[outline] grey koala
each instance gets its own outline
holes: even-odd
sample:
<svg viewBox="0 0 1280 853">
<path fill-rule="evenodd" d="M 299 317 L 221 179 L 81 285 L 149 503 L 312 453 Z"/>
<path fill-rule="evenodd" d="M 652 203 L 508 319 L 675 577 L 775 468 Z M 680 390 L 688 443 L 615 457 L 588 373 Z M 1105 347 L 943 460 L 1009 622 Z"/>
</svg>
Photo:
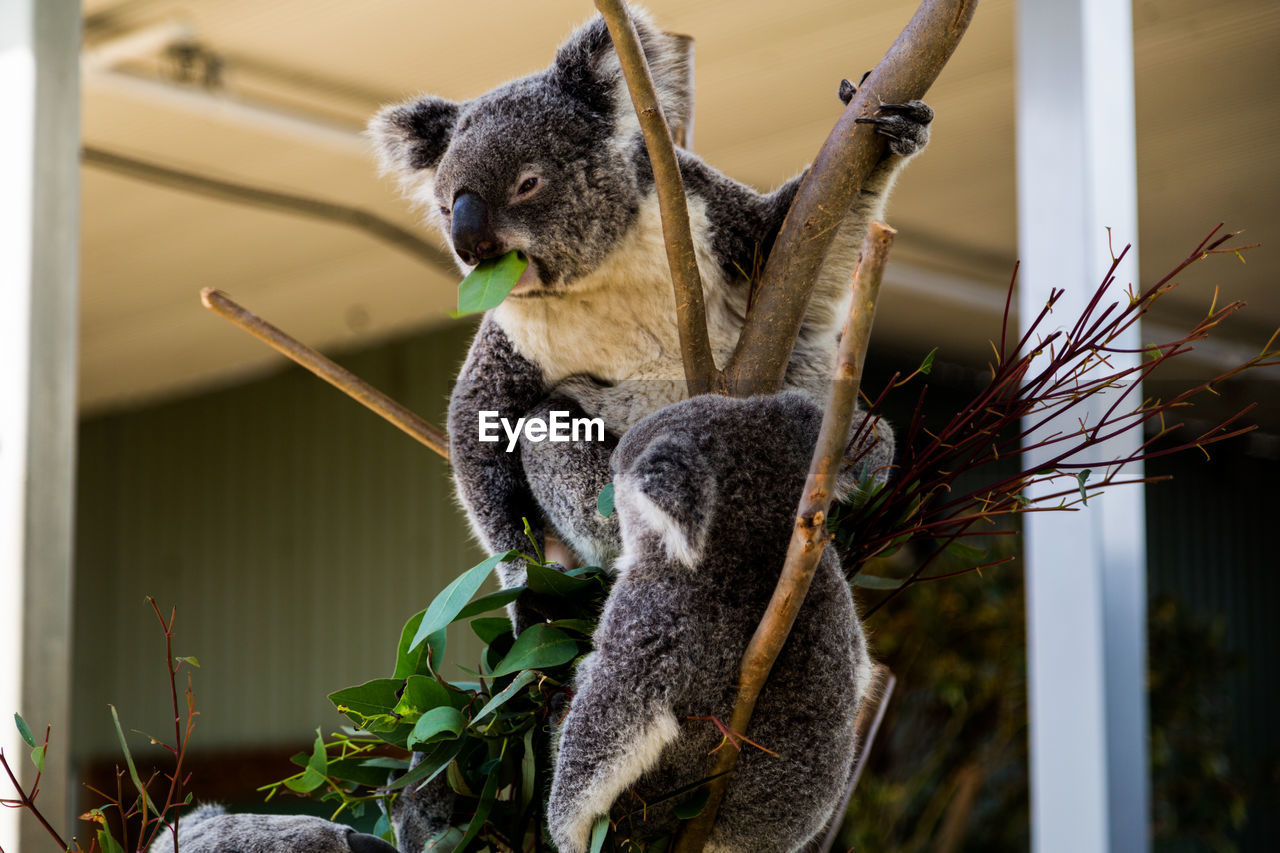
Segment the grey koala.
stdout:
<svg viewBox="0 0 1280 853">
<path fill-rule="evenodd" d="M 461 104 L 428 95 L 381 111 L 369 124 L 383 170 L 398 177 L 403 190 L 448 238 L 461 270 L 516 249 L 531 262 L 505 302 L 486 313 L 453 390 L 447 422 L 457 491 L 479 541 L 490 553 L 528 549 L 524 518 L 540 540 L 548 523 L 587 563 L 608 567 L 621 545 L 614 521 L 584 519 L 575 507 L 549 506 L 567 479 L 576 493 L 608 482 L 607 460 L 617 437 L 646 415 L 686 397 L 671 284 L 651 166 L 608 30 L 598 16 L 568 36 L 550 67 Z M 736 343 L 745 319 L 753 272 L 766 259 L 803 176 L 766 195 L 732 180 L 687 151 L 677 150 L 704 284 L 710 337 L 715 358 L 723 365 Z M 887 151 L 851 207 L 820 273 L 784 383 L 824 400 L 848 300 L 849 281 L 869 221 L 882 216 L 887 194 L 903 163 L 926 145 L 932 111 L 921 102 L 884 106 L 872 121 L 888 141 Z M 553 399 L 572 416 L 601 416 L 608 431 L 603 448 L 522 442 L 519 454 L 479 439 L 479 412 L 490 411 L 514 423 Z M 683 123 L 691 103 L 688 52 L 678 38 L 661 32 L 642 11 L 632 13 L 665 113 L 673 125 Z M 524 564 L 513 560 L 498 569 L 504 587 L 524 583 Z M 537 615 L 514 609 L 516 631 Z M 839 96 L 847 102 L 854 88 L 845 82 Z M 552 475 L 541 484 L 534 471 Z"/>
<path fill-rule="evenodd" d="M 178 848 L 184 853 L 396 853 L 396 848 L 376 836 L 356 832 L 351 827 L 312 816 L 240 814 L 228 814 L 221 805 L 204 804 L 183 815 L 179 821 Z M 149 848 L 149 853 L 174 853 L 173 835 L 163 830 Z"/>
<path fill-rule="evenodd" d="M 666 408 L 635 425 L 621 440 L 611 460 L 624 545 L 615 581 L 594 636 L 594 649 L 577 668 L 571 707 L 562 724 L 547 814 L 549 827 L 561 853 L 584 852 L 594 821 L 603 814 L 625 819 L 619 796 L 631 790 L 638 804 L 629 818 L 643 840 L 675 829 L 674 803 L 661 797 L 709 776 L 722 735 L 710 717 L 728 724 L 736 693 L 740 659 L 777 583 L 822 415 L 802 392 L 785 392 L 775 396 L 738 399 L 702 395 Z M 828 824 L 845 788 L 855 753 L 854 718 L 871 679 L 871 662 L 850 590 L 833 548 L 823 554 L 801 613 L 758 701 L 747 737 L 777 755 L 744 745 L 707 851 L 797 851 Z"/>
</svg>

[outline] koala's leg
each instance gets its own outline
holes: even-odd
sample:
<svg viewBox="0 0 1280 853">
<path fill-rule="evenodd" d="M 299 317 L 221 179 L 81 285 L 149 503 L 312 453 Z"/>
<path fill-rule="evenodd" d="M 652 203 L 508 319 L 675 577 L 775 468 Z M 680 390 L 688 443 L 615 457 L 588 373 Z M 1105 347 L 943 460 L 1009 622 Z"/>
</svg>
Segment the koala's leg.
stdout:
<svg viewBox="0 0 1280 853">
<path fill-rule="evenodd" d="M 553 782 L 547 808 L 548 827 L 560 853 L 583 853 L 588 847 L 592 826 L 600 816 L 607 815 L 616 799 L 657 763 L 664 747 L 676 740 L 681 729 L 669 706 L 660 701 L 657 693 L 638 688 L 636 683 L 594 653 L 579 666 L 571 708 L 560 729 Z M 644 668 L 641 660 L 626 669 Z"/>
<path fill-rule="evenodd" d="M 560 537 L 587 564 L 609 569 L 621 550 L 621 540 L 616 513 L 608 517 L 599 514 L 597 502 L 601 491 L 611 480 L 609 461 L 618 440 L 613 434 L 605 432 L 600 440 L 583 440 L 564 442 L 532 441 L 522 434 L 520 449 L 526 479 L 533 495 L 548 522 Z M 544 401 L 530 412 L 529 417 L 549 418 L 551 412 L 566 412 L 570 419 L 586 418 L 586 414 L 576 402 L 559 396 Z"/>
<path fill-rule="evenodd" d="M 441 774 L 424 784 L 407 786 L 394 801 L 389 817 L 400 853 L 423 853 L 428 843 L 450 827 L 457 796 L 447 783 L 445 774 Z M 414 753 L 409 769 L 418 766 L 423 758 L 423 753 Z"/>
<path fill-rule="evenodd" d="M 506 418 L 513 424 L 535 406 L 546 393 L 540 369 L 517 353 L 503 331 L 490 317 L 484 318 L 454 388 L 449 404 L 448 429 L 452 470 L 458 493 L 476 537 L 490 554 L 516 549 L 527 553 L 532 547 L 523 530 L 526 517 L 541 547 L 542 516 L 531 493 L 523 471 L 518 446 L 508 453 L 505 434 L 497 441 L 480 441 L 479 422 L 480 412 L 494 412 L 493 418 Z M 524 561 L 514 560 L 500 564 L 497 570 L 501 585 L 505 588 L 525 583 Z M 529 616 L 513 605 L 510 612 L 517 634 L 529 622 Z"/>
</svg>

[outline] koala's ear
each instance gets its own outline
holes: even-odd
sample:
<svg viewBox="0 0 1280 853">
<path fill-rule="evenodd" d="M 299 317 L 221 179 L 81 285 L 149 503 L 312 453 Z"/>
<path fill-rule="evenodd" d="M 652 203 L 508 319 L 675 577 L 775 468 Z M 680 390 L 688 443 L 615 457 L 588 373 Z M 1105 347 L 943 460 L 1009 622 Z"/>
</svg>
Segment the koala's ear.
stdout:
<svg viewBox="0 0 1280 853">
<path fill-rule="evenodd" d="M 616 482 L 617 502 L 624 526 L 624 539 L 627 527 L 634 522 L 658 534 L 669 556 L 692 568 L 696 566 L 706 544 L 717 498 L 715 482 L 706 460 L 690 443 L 661 438 L 650 444 Z"/>
<path fill-rule="evenodd" d="M 374 141 L 382 173 L 410 178 L 425 170 L 435 170 L 450 142 L 459 109 L 458 104 L 441 98 L 425 96 L 404 103 L 383 108 L 369 123 L 367 135 Z"/>
<path fill-rule="evenodd" d="M 600 112 L 615 110 L 629 122 L 634 122 L 634 111 L 608 29 L 602 17 L 596 16 L 569 36 L 559 49 L 552 70 L 566 91 Z M 663 32 L 655 26 L 646 11 L 631 6 L 630 13 L 647 60 L 668 125 L 675 128 L 687 125 L 692 99 L 692 41 L 687 37 Z"/>
</svg>

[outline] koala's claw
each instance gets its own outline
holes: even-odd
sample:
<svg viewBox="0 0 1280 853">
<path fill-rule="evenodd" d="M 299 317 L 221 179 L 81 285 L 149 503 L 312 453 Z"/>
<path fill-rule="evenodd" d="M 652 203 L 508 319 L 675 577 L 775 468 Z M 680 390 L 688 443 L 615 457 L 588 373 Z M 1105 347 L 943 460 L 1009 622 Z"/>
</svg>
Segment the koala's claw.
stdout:
<svg viewBox="0 0 1280 853">
<path fill-rule="evenodd" d="M 844 105 L 848 105 L 858 90 L 870 75 L 872 71 L 868 70 L 862 76 L 856 86 L 847 79 L 843 79 L 840 84 L 838 91 L 838 96 Z"/>
<path fill-rule="evenodd" d="M 893 154 L 909 158 L 924 148 L 929 138 L 929 125 L 934 115 L 932 109 L 918 99 L 901 104 L 880 104 L 878 116 L 858 117 L 854 122 L 874 125 L 876 132 L 887 138 L 889 147 Z"/>
</svg>

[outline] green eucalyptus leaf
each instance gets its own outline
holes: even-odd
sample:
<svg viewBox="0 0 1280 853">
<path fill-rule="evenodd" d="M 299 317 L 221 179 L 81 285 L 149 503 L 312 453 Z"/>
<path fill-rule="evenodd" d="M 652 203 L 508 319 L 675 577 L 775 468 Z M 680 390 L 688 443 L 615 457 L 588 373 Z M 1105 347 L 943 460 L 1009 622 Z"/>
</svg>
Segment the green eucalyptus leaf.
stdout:
<svg viewBox="0 0 1280 853">
<path fill-rule="evenodd" d="M 328 764 L 327 775 L 336 780 L 352 782 L 370 788 L 377 788 L 386 784 L 390 769 L 403 770 L 406 764 L 403 760 L 386 759 L 387 764 L 393 767 L 372 765 L 370 761 L 358 757 L 332 760 Z"/>
<path fill-rule="evenodd" d="M 123 754 L 130 777 L 143 800 L 146 807 L 156 814 L 160 813 L 151 799 L 139 775 L 126 739 L 119 721 L 117 710 L 114 705 L 108 705 L 110 710 L 118 740 Z"/>
<path fill-rule="evenodd" d="M 429 709 L 420 717 L 406 741 L 406 748 L 413 749 L 417 744 L 429 743 L 457 737 L 467 726 L 466 718 L 455 708 L 449 705 Z"/>
<path fill-rule="evenodd" d="M 535 727 L 531 727 L 524 733 L 523 744 L 524 749 L 521 761 L 521 784 L 520 793 L 522 810 L 527 808 L 532 800 L 537 777 L 537 756 L 533 741 Z"/>
<path fill-rule="evenodd" d="M 889 578 L 871 575 L 860 572 L 854 576 L 852 582 L 854 586 L 874 590 L 893 590 L 897 589 L 903 585 L 904 581 L 900 579 Z"/>
<path fill-rule="evenodd" d="M 327 774 L 328 764 L 328 758 L 321 730 L 317 728 L 317 736 L 314 742 L 312 751 L 308 763 L 308 768 L 323 776 Z"/>
<path fill-rule="evenodd" d="M 397 650 L 396 662 L 393 677 L 403 679 L 415 674 L 426 675 L 430 673 L 429 660 L 429 645 L 414 649 L 411 644 L 426 612 L 425 609 L 413 615 L 403 626 Z"/>
<path fill-rule="evenodd" d="M 407 679 L 400 699 L 393 712 L 402 716 L 419 715 L 433 708 L 444 706 L 452 706 L 453 700 L 449 690 L 433 678 L 414 674 Z"/>
<path fill-rule="evenodd" d="M 600 853 L 603 849 L 609 828 L 609 821 L 607 815 L 600 815 L 593 826 L 590 838 L 590 853 Z"/>
<path fill-rule="evenodd" d="M 372 834 L 390 842 L 394 840 L 388 812 L 384 811 L 380 813 L 373 829 Z"/>
<path fill-rule="evenodd" d="M 459 284 L 457 317 L 485 311 L 498 306 L 509 294 L 530 263 L 528 258 L 521 253 L 513 251 L 495 259 L 481 261 Z"/>
<path fill-rule="evenodd" d="M 28 747 L 35 748 L 37 745 L 32 732 L 29 726 L 21 715 L 15 712 L 14 716 L 17 727 L 21 737 Z"/>
<path fill-rule="evenodd" d="M 515 641 L 511 650 L 494 669 L 491 675 L 496 677 L 527 669 L 542 669 L 557 666 L 571 661 L 578 653 L 578 643 L 567 635 L 545 624 L 536 624 L 523 631 Z"/>
<path fill-rule="evenodd" d="M 492 611 L 505 606 L 516 599 L 524 591 L 525 587 L 521 586 L 506 589 L 485 595 L 475 599 L 468 604 L 459 612 L 453 621 L 460 621 L 468 619 L 478 614 Z"/>
<path fill-rule="evenodd" d="M 473 632 L 486 644 L 492 644 L 497 638 L 512 633 L 512 623 L 508 617 L 488 617 L 472 619 L 469 624 Z"/>
<path fill-rule="evenodd" d="M 527 588 L 537 593 L 546 595 L 567 596 L 592 586 L 595 582 L 591 579 L 574 577 L 552 568 L 530 563 L 527 567 Z"/>
<path fill-rule="evenodd" d="M 615 488 L 613 482 L 609 482 L 604 486 L 599 494 L 597 501 L 597 509 L 600 515 L 606 517 L 610 517 L 613 513 L 615 509 L 615 500 L 614 502 Z"/>
<path fill-rule="evenodd" d="M 1091 473 L 1091 469 L 1083 469 L 1076 477 L 1083 504 L 1087 506 L 1087 494 L 1085 485 Z"/>
<path fill-rule="evenodd" d="M 465 572 L 448 585 L 429 605 L 409 645 L 410 650 L 416 648 L 420 642 L 429 636 L 441 631 L 456 618 L 500 562 L 518 557 L 518 552 L 509 551 L 505 553 L 493 555 Z"/>
<path fill-rule="evenodd" d="M 927 353 L 919 367 L 917 368 L 918 372 L 924 375 L 929 375 L 933 367 L 935 356 L 937 352 L 936 346 Z"/>
<path fill-rule="evenodd" d="M 947 553 L 951 554 L 967 562 L 975 562 L 984 559 L 987 555 L 988 551 L 956 540 L 947 544 L 945 549 Z"/>
<path fill-rule="evenodd" d="M 454 741 L 446 741 L 437 745 L 434 750 L 415 767 L 387 785 L 387 789 L 394 790 L 411 785 L 421 785 L 431 781 L 447 768 L 450 764 L 461 752 L 465 744 L 465 738 Z"/>
<path fill-rule="evenodd" d="M 680 820 L 688 820 L 697 816 L 703 811 L 709 800 L 710 794 L 710 786 L 704 786 L 696 791 L 685 801 L 675 806 L 674 813 Z"/>
<path fill-rule="evenodd" d="M 324 774 L 318 772 L 311 767 L 307 767 L 301 775 L 284 780 L 285 786 L 298 793 L 307 794 L 325 784 L 326 778 Z"/>
<path fill-rule="evenodd" d="M 124 853 L 123 849 L 119 843 L 109 831 L 105 829 L 98 829 L 97 836 L 99 847 L 104 853 Z"/>
<path fill-rule="evenodd" d="M 43 772 L 45 765 L 45 746 L 40 746 L 33 749 L 30 757 L 38 772 Z"/>
<path fill-rule="evenodd" d="M 538 672 L 531 670 L 527 670 L 519 673 L 512 683 L 497 694 L 476 714 L 471 722 L 475 723 L 508 701 L 515 695 L 540 676 Z"/>
<path fill-rule="evenodd" d="M 469 823 L 466 832 L 458 845 L 458 849 L 465 849 L 468 844 L 475 839 L 486 822 L 496 799 L 498 784 L 502 774 L 495 772 L 488 774 L 474 814 Z"/>
<path fill-rule="evenodd" d="M 384 678 L 370 681 L 334 692 L 328 697 L 335 706 L 342 706 L 359 715 L 368 716 L 392 713 L 399 701 L 397 694 L 404 683 L 404 679 Z M 353 720 L 359 725 L 359 719 Z"/>
</svg>

